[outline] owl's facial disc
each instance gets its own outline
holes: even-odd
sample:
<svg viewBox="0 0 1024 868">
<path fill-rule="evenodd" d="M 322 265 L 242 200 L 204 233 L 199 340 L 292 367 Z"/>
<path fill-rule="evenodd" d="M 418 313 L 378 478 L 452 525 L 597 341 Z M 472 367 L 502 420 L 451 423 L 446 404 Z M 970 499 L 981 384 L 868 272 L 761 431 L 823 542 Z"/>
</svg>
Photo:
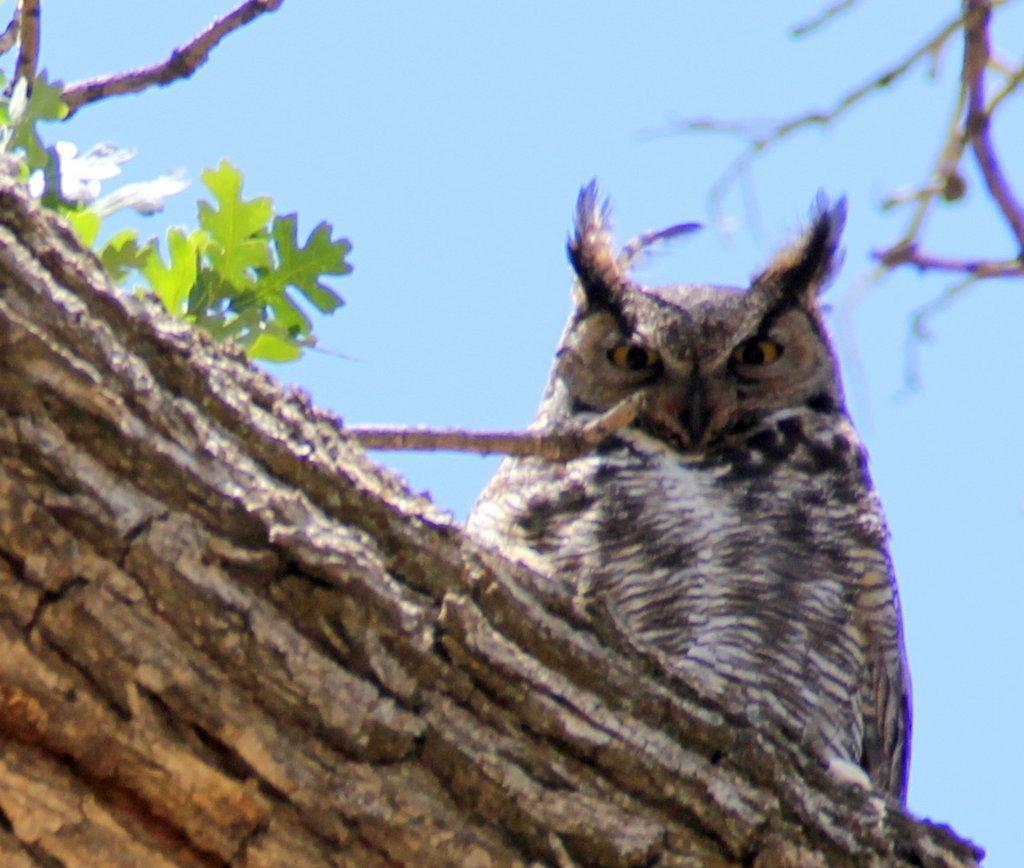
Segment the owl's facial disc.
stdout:
<svg viewBox="0 0 1024 868">
<path fill-rule="evenodd" d="M 613 358 L 623 363 L 633 362 L 633 388 L 643 387 L 649 396 L 645 409 L 637 421 L 638 427 L 678 448 L 694 451 L 707 448 L 734 432 L 739 433 L 750 420 L 783 408 L 839 406 L 842 399 L 834 384 L 832 360 L 811 318 L 802 309 L 792 308 L 746 324 L 730 335 L 703 328 L 682 330 L 676 343 L 663 338 L 669 328 L 653 334 L 631 336 L 624 350 L 613 350 Z"/>
<path fill-rule="evenodd" d="M 807 407 L 816 413 L 843 405 L 834 360 L 825 337 L 815 294 L 784 291 L 793 268 L 780 267 L 747 291 L 706 285 L 676 285 L 664 287 L 615 286 L 602 296 L 592 289 L 577 296 L 578 308 L 559 351 L 556 375 L 563 385 L 569 412 L 605 412 L 640 389 L 646 393 L 645 406 L 634 425 L 679 451 L 711 450 L 724 439 L 750 430 L 751 422 L 780 410 Z"/>
</svg>

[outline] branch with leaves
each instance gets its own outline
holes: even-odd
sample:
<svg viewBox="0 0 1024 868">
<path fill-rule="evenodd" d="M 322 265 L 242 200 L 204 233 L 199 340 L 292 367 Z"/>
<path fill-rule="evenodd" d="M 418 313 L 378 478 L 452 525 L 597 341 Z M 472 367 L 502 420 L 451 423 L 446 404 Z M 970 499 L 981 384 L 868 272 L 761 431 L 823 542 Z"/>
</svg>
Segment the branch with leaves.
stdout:
<svg viewBox="0 0 1024 868">
<path fill-rule="evenodd" d="M 155 239 L 140 243 L 137 230 L 119 232 L 98 253 L 109 274 L 120 283 L 133 274 L 145 280 L 170 313 L 202 328 L 219 340 L 230 340 L 245 348 L 251 357 L 275 361 L 291 361 L 312 341 L 312 321 L 288 294 L 295 291 L 322 313 L 331 313 L 344 303 L 339 295 L 321 281 L 325 275 L 344 275 L 352 270 L 345 258 L 350 248 L 346 239 L 333 239 L 330 225 L 321 221 L 302 245 L 297 240 L 297 215 L 276 215 L 270 197 L 242 198 L 242 173 L 226 160 L 216 168 L 203 171 L 201 178 L 215 200 L 198 202 L 198 228 L 190 232 L 175 227 L 168 231 L 166 262 Z"/>
<path fill-rule="evenodd" d="M 127 184 L 103 195 L 101 186 L 118 175 L 133 153 L 110 145 L 98 145 L 82 153 L 72 142 L 43 143 L 37 125 L 66 119 L 78 109 L 111 96 L 139 91 L 190 76 L 224 37 L 263 14 L 277 9 L 284 0 L 248 0 L 218 19 L 160 64 L 92 79 L 65 87 L 37 70 L 41 0 L 22 0 L 1 40 L 20 46 L 8 96 L 0 97 L 0 151 L 17 156 L 17 168 L 33 195 L 69 222 L 84 243 L 92 245 L 114 280 L 134 282 L 136 291 L 155 294 L 172 314 L 222 339 L 235 341 L 252 357 L 275 361 L 290 361 L 315 344 L 311 321 L 298 302 L 303 300 L 321 313 L 331 313 L 344 302 L 323 280 L 352 271 L 345 258 L 350 248 L 347 239 L 333 237 L 333 227 L 322 221 L 301 244 L 297 236 L 297 215 L 277 215 L 270 197 L 242 198 L 242 172 L 226 161 L 201 175 L 214 200 L 199 202 L 197 229 L 172 228 L 165 237 L 166 260 L 156 237 L 143 241 L 137 229 L 127 229 L 100 243 L 103 219 L 119 210 L 130 209 L 144 215 L 162 210 L 165 200 L 189 186 L 181 171 L 147 181 Z M 0 87 L 7 81 L 0 71 Z"/>
</svg>

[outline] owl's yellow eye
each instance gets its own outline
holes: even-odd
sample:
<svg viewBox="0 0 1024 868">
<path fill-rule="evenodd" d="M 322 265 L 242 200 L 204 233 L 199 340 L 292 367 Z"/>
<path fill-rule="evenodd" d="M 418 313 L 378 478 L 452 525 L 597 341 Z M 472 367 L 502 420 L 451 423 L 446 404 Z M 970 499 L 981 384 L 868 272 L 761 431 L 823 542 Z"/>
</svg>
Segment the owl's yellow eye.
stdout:
<svg viewBox="0 0 1024 868">
<path fill-rule="evenodd" d="M 618 368 L 634 372 L 638 372 L 652 369 L 659 363 L 658 353 L 636 344 L 622 344 L 608 351 L 608 359 Z"/>
<path fill-rule="evenodd" d="M 766 338 L 754 338 L 743 343 L 733 351 L 732 358 L 735 363 L 744 365 L 757 366 L 771 365 L 783 355 L 783 346 L 776 341 Z"/>
</svg>

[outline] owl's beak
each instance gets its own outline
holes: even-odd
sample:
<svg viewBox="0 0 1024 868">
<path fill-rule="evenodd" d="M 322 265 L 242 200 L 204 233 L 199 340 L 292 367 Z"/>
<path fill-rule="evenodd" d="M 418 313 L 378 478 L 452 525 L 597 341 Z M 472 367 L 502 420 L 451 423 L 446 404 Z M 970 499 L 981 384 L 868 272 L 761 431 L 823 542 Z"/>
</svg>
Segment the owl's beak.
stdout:
<svg viewBox="0 0 1024 868">
<path fill-rule="evenodd" d="M 711 409 L 708 399 L 707 388 L 699 374 L 695 371 L 690 377 L 686 390 L 684 407 L 679 416 L 679 420 L 688 434 L 691 446 L 695 447 L 701 444 L 711 421 Z"/>
</svg>

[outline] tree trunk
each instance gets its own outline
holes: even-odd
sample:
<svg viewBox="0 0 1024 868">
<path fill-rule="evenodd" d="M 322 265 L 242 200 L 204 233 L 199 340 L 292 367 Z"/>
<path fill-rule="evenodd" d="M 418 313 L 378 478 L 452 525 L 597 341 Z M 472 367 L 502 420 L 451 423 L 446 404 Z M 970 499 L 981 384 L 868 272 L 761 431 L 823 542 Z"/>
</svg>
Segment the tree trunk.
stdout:
<svg viewBox="0 0 1024 868">
<path fill-rule="evenodd" d="M 878 796 L 835 781 L 791 737 L 751 727 L 740 714 L 701 699 L 700 684 L 681 684 L 617 639 L 599 616 L 572 610 L 559 590 L 474 546 L 451 519 L 371 462 L 346 437 L 339 421 L 246 363 L 245 358 L 112 287 L 96 261 L 52 214 L 40 210 L 14 180 L 0 181 L 0 860 L 3 865 L 570 865 L 972 865 L 981 853 L 943 827 L 916 820 Z"/>
</svg>

